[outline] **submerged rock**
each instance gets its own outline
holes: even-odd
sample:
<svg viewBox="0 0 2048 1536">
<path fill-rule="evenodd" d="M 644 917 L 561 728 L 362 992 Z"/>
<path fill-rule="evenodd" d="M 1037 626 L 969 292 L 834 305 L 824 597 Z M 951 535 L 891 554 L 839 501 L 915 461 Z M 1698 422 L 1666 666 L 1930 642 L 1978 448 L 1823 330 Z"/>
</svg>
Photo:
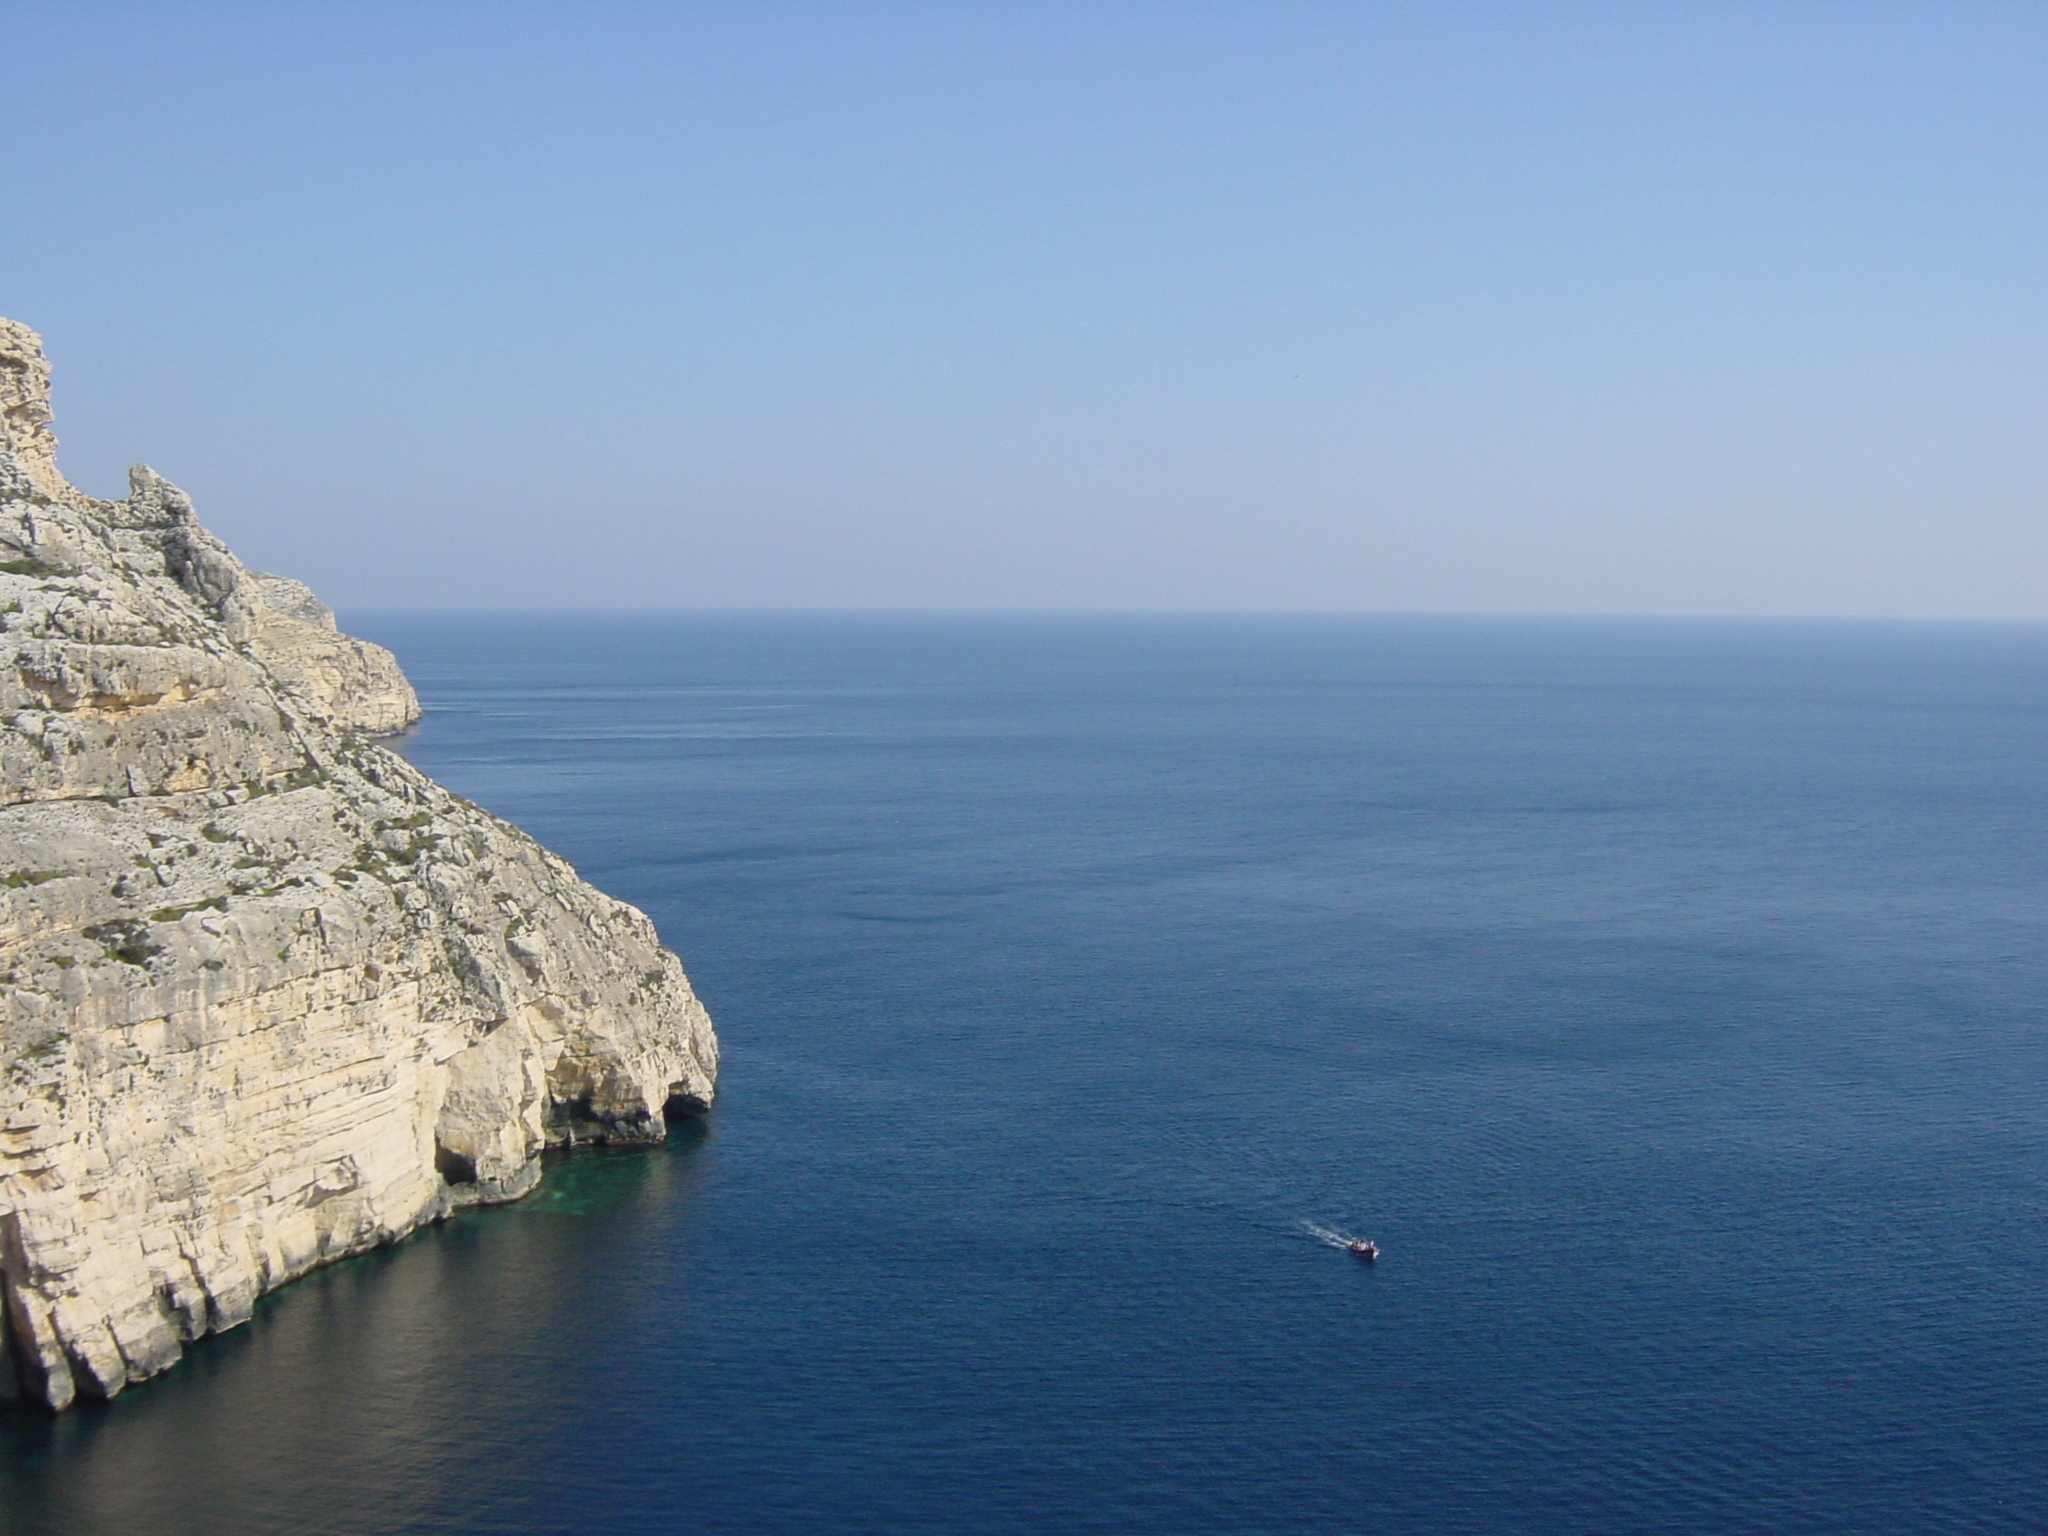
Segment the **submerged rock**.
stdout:
<svg viewBox="0 0 2048 1536">
<path fill-rule="evenodd" d="M 465 1204 L 513 1198 L 531 1188 L 548 1145 L 659 1141 L 669 1113 L 702 1109 L 712 1095 L 717 1051 L 709 1020 L 646 916 L 584 884 L 565 862 L 368 739 L 417 719 L 416 699 L 390 653 L 337 632 L 331 613 L 300 583 L 247 570 L 198 523 L 182 491 L 141 466 L 124 501 L 87 498 L 57 472 L 42 346 L 28 328 L 0 319 L 0 1398 L 65 1407 L 81 1394 L 106 1397 L 173 1364 L 189 1341 L 246 1319 L 257 1297 L 320 1264 L 388 1242 Z"/>
</svg>

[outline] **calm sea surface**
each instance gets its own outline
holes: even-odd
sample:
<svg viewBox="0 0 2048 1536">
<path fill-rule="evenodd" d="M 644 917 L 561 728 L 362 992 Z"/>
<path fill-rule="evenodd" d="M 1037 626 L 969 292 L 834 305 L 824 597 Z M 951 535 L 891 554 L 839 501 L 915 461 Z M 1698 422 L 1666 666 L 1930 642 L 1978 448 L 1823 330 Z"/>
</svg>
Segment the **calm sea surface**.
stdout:
<svg viewBox="0 0 2048 1536">
<path fill-rule="evenodd" d="M 0 1526 L 19 1533 L 1050 1533 L 2039 1533 L 2048 1504 L 2048 629 L 1905 625 L 1549 621 L 375 616 L 353 627 L 396 648 L 432 710 L 406 752 L 654 915 L 708 1000 L 728 1051 L 721 1105 L 663 1150 L 561 1161 L 539 1195 L 308 1278 L 163 1379 L 64 1420 L 0 1420 Z M 1305 1219 L 1377 1236 L 1376 1269 L 1300 1235 Z"/>
</svg>

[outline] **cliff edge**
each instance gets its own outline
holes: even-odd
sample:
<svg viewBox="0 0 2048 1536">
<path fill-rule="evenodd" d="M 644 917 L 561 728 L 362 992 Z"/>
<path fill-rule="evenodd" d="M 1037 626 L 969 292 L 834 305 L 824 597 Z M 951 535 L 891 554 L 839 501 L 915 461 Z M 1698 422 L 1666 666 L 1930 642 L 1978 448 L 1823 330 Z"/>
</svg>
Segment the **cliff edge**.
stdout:
<svg viewBox="0 0 2048 1536">
<path fill-rule="evenodd" d="M 173 1364 L 189 1341 L 245 1320 L 258 1296 L 322 1263 L 389 1242 L 463 1204 L 514 1198 L 537 1182 L 541 1149 L 566 1143 L 659 1141 L 667 1113 L 703 1108 L 712 1095 L 717 1048 L 707 1016 L 644 914 L 595 890 L 541 846 L 366 739 L 418 717 L 414 695 L 390 653 L 337 632 L 332 616 L 301 583 L 247 570 L 199 524 L 185 495 L 143 466 L 122 502 L 85 497 L 58 474 L 40 338 L 0 319 L 0 1398 L 65 1407 L 81 1394 L 106 1397 Z"/>
</svg>

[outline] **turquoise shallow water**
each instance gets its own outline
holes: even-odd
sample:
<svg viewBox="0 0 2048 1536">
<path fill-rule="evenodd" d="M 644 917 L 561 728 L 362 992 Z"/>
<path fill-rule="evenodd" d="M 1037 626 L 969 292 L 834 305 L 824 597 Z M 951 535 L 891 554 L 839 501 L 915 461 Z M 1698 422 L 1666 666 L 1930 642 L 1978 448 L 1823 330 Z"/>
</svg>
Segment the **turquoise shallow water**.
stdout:
<svg viewBox="0 0 2048 1536">
<path fill-rule="evenodd" d="M 397 648 L 433 711 L 406 751 L 452 786 L 523 824 L 658 920 L 713 1008 L 728 1051 L 722 1104 L 660 1152 L 567 1159 L 536 1197 L 311 1277 L 160 1381 L 66 1419 L 0 1422 L 0 1513 L 9 1532 L 1062 1532 L 2035 1532 L 2048 1520 L 2048 948 L 2048 629 L 1920 625 L 1406 620 L 368 616 L 354 627 Z M 1370 1269 L 1298 1235 L 1304 1218 L 1372 1232 L 1386 1256 Z"/>
</svg>

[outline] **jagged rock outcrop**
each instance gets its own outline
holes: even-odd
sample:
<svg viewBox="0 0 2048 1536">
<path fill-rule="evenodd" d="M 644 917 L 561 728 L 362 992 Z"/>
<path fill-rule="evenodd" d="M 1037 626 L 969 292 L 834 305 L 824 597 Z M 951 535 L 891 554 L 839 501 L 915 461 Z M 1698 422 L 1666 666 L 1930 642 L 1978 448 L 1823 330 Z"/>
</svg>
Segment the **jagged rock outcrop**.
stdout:
<svg viewBox="0 0 2048 1536">
<path fill-rule="evenodd" d="M 334 615 L 303 583 L 261 572 L 244 571 L 253 588 L 256 611 L 250 642 L 279 686 L 294 697 L 303 711 L 327 722 L 375 734 L 395 734 L 419 719 L 420 711 L 416 695 L 389 650 L 340 633 Z"/>
<path fill-rule="evenodd" d="M 412 692 L 389 653 L 337 633 L 330 613 L 299 583 L 248 571 L 198 523 L 184 494 L 142 466 L 125 501 L 86 498 L 57 473 L 41 342 L 27 328 L 0 320 L 0 1397 L 64 1406 L 80 1394 L 106 1396 L 173 1363 L 190 1340 L 245 1320 L 257 1296 L 324 1262 L 386 1243 L 464 1203 L 512 1198 L 532 1187 L 548 1145 L 659 1140 L 668 1114 L 709 1102 L 717 1057 L 709 1021 L 645 916 L 584 884 L 564 862 L 367 739 L 416 717 Z"/>
</svg>

